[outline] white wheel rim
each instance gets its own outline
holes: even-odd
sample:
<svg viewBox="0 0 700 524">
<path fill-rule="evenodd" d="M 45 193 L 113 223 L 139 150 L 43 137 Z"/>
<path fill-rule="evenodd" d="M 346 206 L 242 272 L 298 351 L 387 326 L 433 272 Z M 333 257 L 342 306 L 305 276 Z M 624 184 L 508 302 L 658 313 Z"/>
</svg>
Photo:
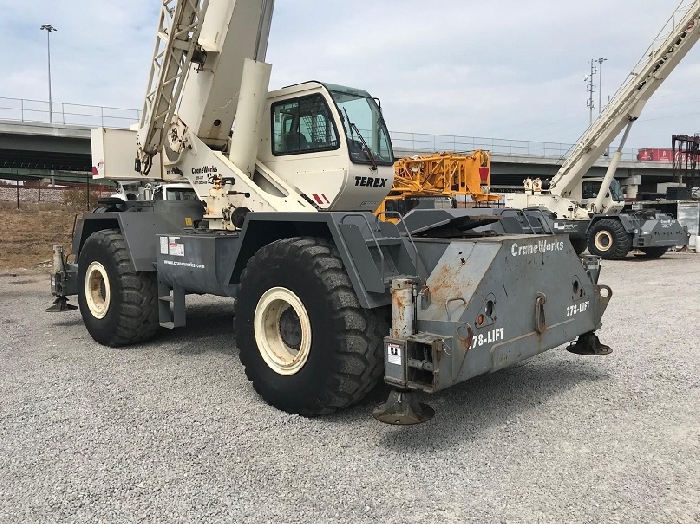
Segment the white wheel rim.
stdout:
<svg viewBox="0 0 700 524">
<path fill-rule="evenodd" d="M 111 287 L 107 273 L 103 265 L 98 262 L 93 261 L 87 268 L 84 285 L 85 287 L 85 296 L 87 305 L 92 315 L 99 319 L 103 318 L 107 313 L 109 309 L 111 297 Z"/>
<path fill-rule="evenodd" d="M 595 247 L 600 251 L 607 251 L 611 249 L 613 245 L 613 239 L 611 234 L 607 231 L 600 231 L 596 233 L 594 239 Z"/>
<path fill-rule="evenodd" d="M 272 370 L 281 375 L 293 375 L 302 369 L 308 358 L 311 347 L 311 325 L 307 310 L 297 295 L 285 287 L 274 287 L 265 292 L 261 297 L 255 309 L 254 323 L 255 339 L 260 353 L 263 359 Z M 299 340 L 298 344 L 289 342 Z"/>
</svg>

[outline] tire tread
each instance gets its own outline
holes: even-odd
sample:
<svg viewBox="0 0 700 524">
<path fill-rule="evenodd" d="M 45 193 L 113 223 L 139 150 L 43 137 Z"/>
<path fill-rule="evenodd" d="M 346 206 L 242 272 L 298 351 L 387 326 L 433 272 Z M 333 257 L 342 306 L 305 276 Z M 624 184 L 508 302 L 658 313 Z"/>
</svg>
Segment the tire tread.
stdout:
<svg viewBox="0 0 700 524">
<path fill-rule="evenodd" d="M 346 407 L 359 401 L 377 384 L 383 373 L 383 338 L 389 331 L 387 308 L 366 309 L 361 306 L 335 246 L 324 239 L 304 237 L 294 237 L 280 240 L 261 248 L 249 261 L 241 276 L 242 284 L 249 275 L 262 270 L 271 257 L 286 259 L 298 259 L 315 273 L 327 294 L 327 302 L 333 309 L 331 316 L 334 328 L 334 337 L 337 343 L 334 364 L 314 405 L 304 410 L 303 415 L 316 415 L 327 414 Z M 240 358 L 245 368 L 248 379 L 252 381 L 256 391 L 264 397 L 261 389 L 256 386 L 255 376 L 251 371 L 252 364 L 246 351 L 240 351 Z M 242 307 L 237 300 L 235 308 Z"/>
<path fill-rule="evenodd" d="M 632 246 L 632 239 L 630 235 L 619 220 L 613 219 L 600 219 L 591 229 L 588 236 L 588 249 L 590 253 L 601 257 L 605 259 L 611 259 L 613 260 L 625 258 L 629 252 Z M 603 229 L 609 230 L 613 238 L 613 244 L 612 249 L 606 252 L 602 252 L 595 248 L 594 238 L 596 233 Z"/>
<path fill-rule="evenodd" d="M 121 289 L 121 301 L 109 307 L 115 307 L 117 316 L 114 325 L 114 329 L 105 339 L 100 341 L 106 345 L 114 347 L 144 342 L 152 338 L 159 329 L 157 299 L 157 280 L 155 272 L 137 272 L 132 264 L 123 234 L 118 230 L 103 230 L 93 233 L 87 240 L 82 252 L 89 243 L 97 243 L 108 255 L 114 263 L 116 270 L 116 275 L 109 277 L 120 283 Z"/>
</svg>

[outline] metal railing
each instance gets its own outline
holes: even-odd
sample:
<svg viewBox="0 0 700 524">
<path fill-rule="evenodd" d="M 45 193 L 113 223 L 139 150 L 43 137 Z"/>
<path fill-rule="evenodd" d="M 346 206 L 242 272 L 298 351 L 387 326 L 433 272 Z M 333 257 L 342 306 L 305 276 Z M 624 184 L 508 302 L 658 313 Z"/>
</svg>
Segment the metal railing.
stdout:
<svg viewBox="0 0 700 524">
<path fill-rule="evenodd" d="M 53 103 L 52 114 L 54 124 L 73 125 L 77 126 L 94 127 L 126 128 L 140 120 L 140 109 L 127 109 L 83 104 L 65 103 Z M 4 97 L 0 97 L 0 120 L 36 123 L 47 123 L 51 122 L 49 103 L 45 101 Z"/>
<path fill-rule="evenodd" d="M 454 135 L 437 135 L 401 132 L 390 132 L 394 149 L 409 150 L 419 153 L 450 152 L 468 152 L 477 149 L 484 149 L 499 155 L 565 158 L 573 148 L 574 144 L 551 142 L 540 142 Z M 140 120 L 141 110 L 68 103 L 53 103 L 53 122 L 58 124 L 94 127 L 126 128 Z M 4 97 L 0 97 L 0 120 L 49 123 L 49 103 L 45 101 Z M 623 160 L 633 161 L 637 159 L 637 152 L 634 148 L 623 149 Z"/>
<path fill-rule="evenodd" d="M 558 158 L 563 159 L 571 152 L 575 144 L 552 142 L 533 142 L 527 141 L 453 135 L 435 135 L 415 133 L 395 132 L 390 132 L 394 149 L 400 149 L 421 152 L 454 152 L 461 153 L 480 149 L 489 150 L 492 154 L 512 156 L 528 156 Z M 637 161 L 637 150 L 633 148 L 625 148 L 622 153 L 622 160 Z M 608 149 L 612 152 L 616 149 L 612 146 Z"/>
</svg>

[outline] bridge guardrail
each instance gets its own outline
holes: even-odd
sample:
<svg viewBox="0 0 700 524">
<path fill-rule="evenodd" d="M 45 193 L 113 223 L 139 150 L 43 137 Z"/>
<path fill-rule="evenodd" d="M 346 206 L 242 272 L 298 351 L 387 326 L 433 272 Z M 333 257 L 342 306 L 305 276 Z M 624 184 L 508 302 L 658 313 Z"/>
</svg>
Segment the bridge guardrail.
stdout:
<svg viewBox="0 0 700 524">
<path fill-rule="evenodd" d="M 136 109 L 127 109 L 83 104 L 65 103 L 53 103 L 53 111 L 50 112 L 49 103 L 45 101 L 4 97 L 0 97 L 0 119 L 11 121 L 49 123 L 51 119 L 49 115 L 53 116 L 53 123 L 90 127 L 126 128 L 139 121 L 141 111 Z"/>
<path fill-rule="evenodd" d="M 494 154 L 513 156 L 525 156 L 565 158 L 573 148 L 574 144 L 551 142 L 537 142 L 481 137 L 450 135 L 434 135 L 417 133 L 395 132 L 390 132 L 394 148 L 430 152 L 441 151 L 458 152 L 468 152 L 477 149 L 489 150 Z M 637 161 L 637 149 L 623 149 L 622 160 Z M 610 152 L 615 149 L 611 145 Z"/>
<path fill-rule="evenodd" d="M 437 151 L 468 152 L 477 149 L 484 149 L 500 155 L 564 158 L 574 148 L 573 144 L 550 142 L 541 142 L 455 135 L 437 135 L 390 131 L 394 147 L 400 149 L 408 149 L 418 152 L 432 153 Z M 141 109 L 127 109 L 83 104 L 61 103 L 54 103 L 52 114 L 54 123 L 92 127 L 126 128 L 140 120 Z M 5 97 L 0 97 L 0 120 L 49 123 L 49 103 L 45 101 Z M 637 160 L 637 149 L 623 149 L 623 160 L 633 161 Z"/>
</svg>

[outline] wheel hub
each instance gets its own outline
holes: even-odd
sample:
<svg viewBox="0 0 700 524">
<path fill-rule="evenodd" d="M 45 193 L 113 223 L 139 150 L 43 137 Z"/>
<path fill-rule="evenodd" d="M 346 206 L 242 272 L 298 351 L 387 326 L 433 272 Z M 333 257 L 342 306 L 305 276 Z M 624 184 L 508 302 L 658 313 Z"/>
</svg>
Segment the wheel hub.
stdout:
<svg viewBox="0 0 700 524">
<path fill-rule="evenodd" d="M 299 350 L 301 343 L 301 325 L 299 317 L 293 307 L 289 307 L 284 310 L 280 316 L 279 328 L 282 341 L 291 349 Z"/>
<path fill-rule="evenodd" d="M 87 267 L 85 281 L 85 295 L 86 303 L 91 313 L 94 317 L 100 319 L 104 317 L 109 309 L 111 298 L 111 288 L 106 270 L 101 263 L 94 261 Z"/>
<path fill-rule="evenodd" d="M 612 248 L 613 243 L 613 239 L 611 234 L 607 231 L 600 231 L 595 234 L 594 240 L 595 246 L 598 250 L 603 251 L 607 251 Z"/>
<path fill-rule="evenodd" d="M 259 300 L 255 309 L 254 320 L 255 340 L 262 358 L 272 370 L 281 375 L 293 375 L 302 369 L 308 358 L 311 348 L 311 325 L 308 313 L 304 305 L 294 292 L 284 287 L 274 287 L 265 292 Z"/>
</svg>

